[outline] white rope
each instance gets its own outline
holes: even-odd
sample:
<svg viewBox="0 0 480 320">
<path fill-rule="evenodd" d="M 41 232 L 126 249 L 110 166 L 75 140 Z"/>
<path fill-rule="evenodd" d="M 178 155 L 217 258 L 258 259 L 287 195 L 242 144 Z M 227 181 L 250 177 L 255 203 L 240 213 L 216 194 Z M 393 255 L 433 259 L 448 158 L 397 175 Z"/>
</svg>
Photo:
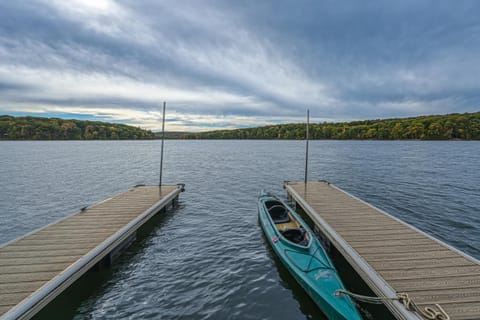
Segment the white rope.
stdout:
<svg viewBox="0 0 480 320">
<path fill-rule="evenodd" d="M 407 309 L 415 312 L 419 314 L 428 320 L 450 320 L 449 316 L 442 307 L 438 304 L 434 304 L 436 308 L 426 306 L 423 310 L 418 307 L 413 300 L 409 297 L 407 293 L 398 293 L 397 296 L 399 301 L 403 303 L 403 304 Z"/>
<path fill-rule="evenodd" d="M 335 296 L 347 295 L 356 300 L 368 303 L 377 304 L 381 304 L 386 301 L 391 301 L 396 300 L 402 303 L 407 309 L 407 310 L 412 311 L 418 314 L 423 318 L 427 320 L 450 320 L 449 316 L 443 308 L 438 304 L 434 304 L 436 308 L 426 306 L 423 310 L 415 304 L 415 302 L 409 297 L 407 293 L 398 293 L 396 297 L 378 297 L 366 296 L 357 294 L 344 290 L 338 290 L 335 292 Z"/>
<path fill-rule="evenodd" d="M 335 293 L 335 297 L 339 297 L 342 295 L 347 295 L 356 300 L 368 303 L 377 304 L 382 304 L 386 301 L 393 300 L 397 300 L 397 298 L 388 298 L 368 296 L 357 294 L 344 290 L 338 289 Z"/>
</svg>

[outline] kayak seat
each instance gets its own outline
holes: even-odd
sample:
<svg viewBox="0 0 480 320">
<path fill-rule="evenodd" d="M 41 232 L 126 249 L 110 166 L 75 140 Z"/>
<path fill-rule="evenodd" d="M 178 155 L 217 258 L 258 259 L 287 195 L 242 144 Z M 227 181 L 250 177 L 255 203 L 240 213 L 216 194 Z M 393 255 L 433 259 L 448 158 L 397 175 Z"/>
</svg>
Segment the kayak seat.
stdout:
<svg viewBox="0 0 480 320">
<path fill-rule="evenodd" d="M 298 244 L 305 246 L 307 244 L 307 240 L 305 237 L 305 232 L 303 229 L 299 229 L 295 228 L 296 229 L 286 229 L 282 231 L 282 235 L 287 239 L 292 242 Z"/>
<path fill-rule="evenodd" d="M 275 224 L 277 224 L 286 223 L 290 221 L 290 217 L 288 216 L 288 212 L 286 208 L 280 205 L 275 205 L 268 209 L 271 217 Z"/>
</svg>

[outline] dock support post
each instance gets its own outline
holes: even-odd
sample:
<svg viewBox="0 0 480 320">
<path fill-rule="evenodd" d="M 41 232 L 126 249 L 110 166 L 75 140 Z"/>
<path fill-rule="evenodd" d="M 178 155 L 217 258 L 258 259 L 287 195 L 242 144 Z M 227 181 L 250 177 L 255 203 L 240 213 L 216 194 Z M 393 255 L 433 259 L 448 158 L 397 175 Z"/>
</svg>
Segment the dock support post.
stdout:
<svg viewBox="0 0 480 320">
<path fill-rule="evenodd" d="M 165 128 L 165 116 L 166 102 L 163 103 L 163 108 L 162 127 L 162 132 L 161 151 L 160 168 L 160 172 L 159 185 L 161 188 L 162 182 L 162 178 L 163 160 L 164 146 Z"/>
<path fill-rule="evenodd" d="M 307 184 L 308 172 L 308 162 L 309 144 L 309 109 L 307 109 L 307 116 L 306 135 L 306 148 L 305 167 L 305 176 L 304 180 L 305 184 Z"/>
</svg>

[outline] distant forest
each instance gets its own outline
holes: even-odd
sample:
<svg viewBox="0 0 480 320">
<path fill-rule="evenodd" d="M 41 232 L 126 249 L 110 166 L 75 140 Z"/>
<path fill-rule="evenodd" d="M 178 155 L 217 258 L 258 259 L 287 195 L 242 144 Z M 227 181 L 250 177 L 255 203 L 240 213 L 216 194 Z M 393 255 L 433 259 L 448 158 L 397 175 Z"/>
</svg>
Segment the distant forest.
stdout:
<svg viewBox="0 0 480 320">
<path fill-rule="evenodd" d="M 4 115 L 0 117 L 0 139 L 9 140 L 106 140 L 129 139 L 154 139 L 155 135 L 153 132 L 128 125 L 107 123 L 96 121 L 72 120 L 67 120 L 56 118 L 26 117 L 16 117 Z"/>
<path fill-rule="evenodd" d="M 330 123 L 310 124 L 309 133 L 311 139 L 334 139 L 345 140 L 350 139 L 391 140 L 451 140 L 455 139 L 462 140 L 480 140 L 480 112 L 472 113 L 425 116 L 397 119 L 373 120 L 338 123 Z M 306 132 L 304 124 L 284 124 L 252 128 L 229 130 L 221 130 L 197 133 L 188 133 L 178 136 L 184 139 L 298 139 L 305 139 Z"/>
<path fill-rule="evenodd" d="M 426 116 L 398 119 L 375 120 L 359 121 L 339 123 L 314 123 L 309 126 L 310 139 L 334 139 L 345 140 L 349 139 L 396 140 L 480 140 L 480 112 L 472 113 Z M 69 120 L 54 118 L 26 117 L 16 117 L 4 115 L 0 117 L 0 140 L 107 140 L 130 139 L 160 139 L 162 134 L 127 125 L 102 122 L 97 121 Z M 305 139 L 305 123 L 266 126 L 262 127 L 230 130 L 221 130 L 197 133 L 165 132 L 165 138 L 170 139 L 294 139 L 298 140 Z"/>
</svg>

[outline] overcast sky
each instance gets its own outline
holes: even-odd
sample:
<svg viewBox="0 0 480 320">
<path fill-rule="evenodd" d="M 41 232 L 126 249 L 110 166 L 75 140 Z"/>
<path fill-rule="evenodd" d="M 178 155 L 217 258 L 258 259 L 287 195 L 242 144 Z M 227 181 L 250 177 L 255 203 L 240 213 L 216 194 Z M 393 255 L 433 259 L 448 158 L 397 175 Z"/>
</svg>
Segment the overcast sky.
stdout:
<svg viewBox="0 0 480 320">
<path fill-rule="evenodd" d="M 184 1 L 44 0 L 0 1 L 0 114 L 48 116 L 121 122 L 156 130 L 160 128 L 162 102 L 167 101 L 167 130 L 195 131 L 303 121 L 308 107 L 314 121 L 341 121 L 480 111 L 480 1 L 357 1 L 302 1 L 249 1 Z"/>
</svg>

